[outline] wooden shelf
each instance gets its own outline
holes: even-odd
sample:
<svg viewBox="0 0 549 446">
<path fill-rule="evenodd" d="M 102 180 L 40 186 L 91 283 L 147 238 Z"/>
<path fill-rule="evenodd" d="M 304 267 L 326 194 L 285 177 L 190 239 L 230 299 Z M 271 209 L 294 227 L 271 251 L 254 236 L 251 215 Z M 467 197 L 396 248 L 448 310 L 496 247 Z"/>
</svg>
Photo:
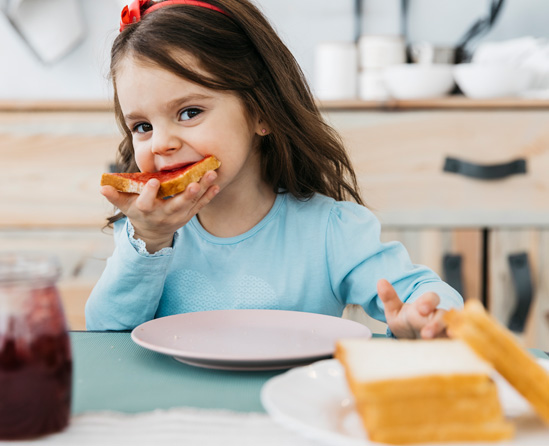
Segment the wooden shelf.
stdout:
<svg viewBox="0 0 549 446">
<path fill-rule="evenodd" d="M 322 111 L 345 110 L 374 110 L 389 111 L 412 110 L 449 109 L 487 109 L 491 110 L 522 109 L 549 109 L 549 99 L 511 98 L 486 99 L 482 100 L 470 99 L 459 94 L 439 98 L 410 100 L 399 100 L 393 99 L 381 101 L 346 100 L 320 101 L 316 102 Z M 114 107 L 111 100 L 39 100 L 35 101 L 23 100 L 0 100 L 0 112 L 46 112 L 79 111 L 112 112 Z"/>
<path fill-rule="evenodd" d="M 394 99 L 383 101 L 342 100 L 334 101 L 318 101 L 318 105 L 321 109 L 326 111 L 337 110 L 383 110 L 387 111 L 410 110 L 449 109 L 470 109 L 474 110 L 485 109 L 493 110 L 508 109 L 549 109 L 549 99 L 500 98 L 479 100 L 467 98 L 461 95 L 454 95 L 440 98 L 411 100 L 396 100 Z"/>
<path fill-rule="evenodd" d="M 113 105 L 112 101 L 104 100 L 38 100 L 34 101 L 28 100 L 0 100 L 0 112 L 53 112 L 74 111 L 113 112 Z"/>
</svg>

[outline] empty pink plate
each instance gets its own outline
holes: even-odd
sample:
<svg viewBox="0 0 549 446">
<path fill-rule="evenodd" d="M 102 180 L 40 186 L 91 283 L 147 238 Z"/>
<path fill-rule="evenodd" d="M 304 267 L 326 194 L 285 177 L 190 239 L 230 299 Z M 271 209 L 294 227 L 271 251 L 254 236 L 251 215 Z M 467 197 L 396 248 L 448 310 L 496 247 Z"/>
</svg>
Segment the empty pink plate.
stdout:
<svg viewBox="0 0 549 446">
<path fill-rule="evenodd" d="M 163 317 L 149 321 L 140 325 L 133 330 L 131 335 L 134 342 L 143 347 L 156 352 L 171 356 L 182 362 L 202 367 L 231 370 L 264 370 L 290 368 L 333 356 L 336 340 L 341 338 L 358 337 L 372 337 L 371 331 L 362 324 L 332 316 L 294 311 L 272 310 L 252 310 L 220 310 L 189 313 Z"/>
</svg>

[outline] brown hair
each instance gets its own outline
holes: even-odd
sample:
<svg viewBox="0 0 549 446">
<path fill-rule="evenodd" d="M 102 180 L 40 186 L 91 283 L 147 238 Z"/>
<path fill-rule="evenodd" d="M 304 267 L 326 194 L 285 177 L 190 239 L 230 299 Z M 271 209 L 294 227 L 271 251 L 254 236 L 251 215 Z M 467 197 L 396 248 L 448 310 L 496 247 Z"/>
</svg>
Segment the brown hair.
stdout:
<svg viewBox="0 0 549 446">
<path fill-rule="evenodd" d="M 166 6 L 142 17 L 141 21 L 128 26 L 115 39 L 111 52 L 111 75 L 113 80 L 116 118 L 125 136 L 119 147 L 117 163 L 122 172 L 138 171 L 134 156 L 131 133 L 124 121 L 116 93 L 116 68 L 124 57 L 129 55 L 155 65 L 208 88 L 233 91 L 239 96 L 250 115 L 259 117 L 268 124 L 270 133 L 261 139 L 262 171 L 265 179 L 272 187 L 275 193 L 279 193 L 281 189 L 303 199 L 309 198 L 315 193 L 320 193 L 338 200 L 352 199 L 363 205 L 352 166 L 338 133 L 325 123 L 315 103 L 303 73 L 292 55 L 261 12 L 247 0 L 206 0 L 223 10 L 225 14 L 202 7 L 183 5 Z M 180 56 L 182 52 L 191 54 L 211 77 L 196 73 L 183 63 Z M 123 216 L 119 214 L 109 219 L 110 224 Z"/>
</svg>

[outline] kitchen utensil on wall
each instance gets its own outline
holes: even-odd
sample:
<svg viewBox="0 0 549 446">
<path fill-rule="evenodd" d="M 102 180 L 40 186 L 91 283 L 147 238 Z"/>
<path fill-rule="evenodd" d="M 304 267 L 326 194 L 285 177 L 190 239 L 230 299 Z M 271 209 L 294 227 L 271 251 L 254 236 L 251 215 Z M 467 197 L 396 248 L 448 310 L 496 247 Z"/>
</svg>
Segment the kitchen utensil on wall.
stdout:
<svg viewBox="0 0 549 446">
<path fill-rule="evenodd" d="M 358 65 L 357 48 L 354 42 L 325 42 L 317 45 L 315 53 L 314 88 L 316 97 L 322 100 L 331 100 L 356 99 L 357 93 L 357 79 Z"/>
<path fill-rule="evenodd" d="M 432 46 L 432 50 L 424 49 L 419 50 L 416 46 L 415 55 L 412 45 L 410 48 L 410 58 L 415 62 L 420 58 L 422 63 L 429 59 L 435 63 L 442 58 L 446 60 L 440 63 L 460 63 L 470 60 L 471 56 L 469 46 L 476 40 L 486 33 L 493 27 L 503 8 L 505 0 L 491 0 L 489 10 L 486 16 L 478 19 L 464 34 L 454 48 L 454 59 L 450 61 L 451 53 L 446 49 Z M 408 31 L 408 13 L 411 0 L 401 0 L 401 32 L 407 41 Z"/>
<path fill-rule="evenodd" d="M 463 36 L 458 43 L 456 47 L 456 63 L 464 62 L 470 60 L 471 56 L 468 46 L 476 39 L 487 33 L 494 25 L 502 9 L 505 0 L 491 0 L 489 11 L 486 17 L 478 19 Z"/>
<path fill-rule="evenodd" d="M 3 12 L 13 27 L 35 55 L 45 64 L 53 64 L 67 55 L 82 42 L 86 34 L 85 25 L 79 0 L 4 0 Z"/>
<path fill-rule="evenodd" d="M 359 38 L 362 34 L 362 26 L 363 4 L 363 0 L 354 0 L 354 27 L 355 27 L 354 31 L 355 35 L 354 34 L 355 43 L 358 43 Z"/>
</svg>

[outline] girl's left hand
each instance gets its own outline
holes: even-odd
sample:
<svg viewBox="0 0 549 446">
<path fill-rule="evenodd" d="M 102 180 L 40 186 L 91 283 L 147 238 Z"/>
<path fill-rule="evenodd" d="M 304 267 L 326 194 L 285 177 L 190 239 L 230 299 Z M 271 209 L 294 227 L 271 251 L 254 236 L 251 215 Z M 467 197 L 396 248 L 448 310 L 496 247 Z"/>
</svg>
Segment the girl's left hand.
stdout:
<svg viewBox="0 0 549 446">
<path fill-rule="evenodd" d="M 412 303 L 403 303 L 398 296 L 394 288 L 388 281 L 382 279 L 377 282 L 378 295 L 384 305 L 387 323 L 392 333 L 398 338 L 418 338 L 429 339 L 439 337 L 447 337 L 445 324 L 442 316 L 447 310 L 437 309 L 437 306 L 440 302 L 440 298 L 437 293 L 431 292 L 425 293 Z"/>
</svg>

